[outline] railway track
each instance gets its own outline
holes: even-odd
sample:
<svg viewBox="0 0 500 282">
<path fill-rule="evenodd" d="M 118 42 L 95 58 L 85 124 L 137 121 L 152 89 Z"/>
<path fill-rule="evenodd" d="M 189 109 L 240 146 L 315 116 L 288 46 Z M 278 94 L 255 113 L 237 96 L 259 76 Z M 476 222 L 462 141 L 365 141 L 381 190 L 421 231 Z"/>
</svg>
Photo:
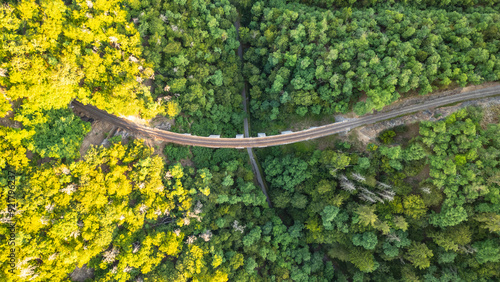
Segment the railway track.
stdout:
<svg viewBox="0 0 500 282">
<path fill-rule="evenodd" d="M 419 104 L 409 106 L 391 111 L 363 116 L 355 120 L 334 123 L 301 131 L 278 135 L 262 137 L 236 138 L 216 138 L 195 136 L 156 129 L 133 123 L 127 120 L 110 114 L 91 105 L 85 105 L 75 100 L 72 103 L 73 107 L 78 110 L 87 113 L 91 118 L 104 120 L 124 129 L 156 139 L 179 144 L 215 148 L 249 148 L 274 146 L 299 142 L 322 137 L 346 131 L 363 125 L 372 124 L 377 122 L 394 118 L 403 115 L 449 104 L 471 100 L 480 99 L 500 95 L 500 86 L 496 86 L 477 90 L 459 93 L 449 96 L 439 98 Z"/>
</svg>

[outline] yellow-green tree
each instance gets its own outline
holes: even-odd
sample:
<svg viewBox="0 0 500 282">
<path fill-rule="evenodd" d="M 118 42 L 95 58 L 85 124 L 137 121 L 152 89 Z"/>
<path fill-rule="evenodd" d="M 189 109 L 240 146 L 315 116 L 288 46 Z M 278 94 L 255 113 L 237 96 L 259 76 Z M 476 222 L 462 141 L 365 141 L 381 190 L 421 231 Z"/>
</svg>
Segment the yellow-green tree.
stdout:
<svg viewBox="0 0 500 282">
<path fill-rule="evenodd" d="M 189 189 L 184 189 L 181 180 L 183 174 L 181 165 L 174 166 L 171 174 L 164 171 L 164 164 L 160 156 L 151 156 L 151 150 L 143 145 L 141 141 L 136 140 L 125 146 L 118 143 L 109 148 L 91 148 L 81 161 L 65 164 L 57 160 L 32 169 L 31 173 L 21 178 L 18 185 L 24 195 L 18 198 L 19 211 L 12 220 L 16 222 L 16 263 L 18 267 L 13 274 L 9 272 L 8 262 L 9 246 L 5 244 L 1 245 L 2 270 L 1 279 L 32 279 L 36 281 L 62 281 L 75 267 L 87 264 L 107 270 L 106 277 L 112 280 L 126 281 L 130 278 L 129 271 L 135 269 L 147 274 L 167 256 L 174 257 L 178 256 L 182 248 L 183 232 L 175 231 L 162 232 L 151 229 L 151 223 L 160 226 L 171 223 L 171 229 L 177 228 L 176 220 L 187 226 L 186 220 L 192 213 L 192 196 Z M 8 234 L 6 229 L 2 227 L 0 237 L 4 241 Z"/>
<path fill-rule="evenodd" d="M 0 10 L 0 30 L 2 34 L 0 47 L 3 59 L 0 65 L 0 85 L 7 100 L 12 101 L 23 98 L 26 111 L 65 108 L 72 99 L 77 98 L 83 102 L 93 104 L 112 113 L 127 115 L 142 114 L 145 118 L 150 118 L 160 112 L 160 105 L 154 102 L 147 87 L 139 83 L 153 76 L 149 65 L 141 59 L 141 39 L 135 27 L 127 21 L 127 12 L 122 9 L 123 0 L 102 1 L 90 1 L 78 0 L 67 6 L 62 0 L 48 0 L 40 1 L 28 0 L 11 5 L 1 5 Z M 0 114 L 4 116 L 6 105 L 3 101 Z"/>
</svg>

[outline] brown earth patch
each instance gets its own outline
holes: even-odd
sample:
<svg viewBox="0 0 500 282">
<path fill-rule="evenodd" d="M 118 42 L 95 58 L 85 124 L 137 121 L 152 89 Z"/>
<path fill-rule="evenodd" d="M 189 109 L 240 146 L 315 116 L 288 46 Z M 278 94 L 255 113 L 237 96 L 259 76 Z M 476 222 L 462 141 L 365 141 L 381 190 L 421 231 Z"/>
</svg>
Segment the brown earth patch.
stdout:
<svg viewBox="0 0 500 282">
<path fill-rule="evenodd" d="M 361 94 L 359 98 L 358 97 L 358 102 L 366 102 L 368 98 L 368 97 L 365 91 L 361 91 Z"/>
<path fill-rule="evenodd" d="M 154 83 L 153 79 L 147 79 L 142 83 L 146 86 L 149 87 L 150 93 L 154 93 L 155 84 Z"/>
<path fill-rule="evenodd" d="M 81 268 L 77 267 L 75 269 L 70 275 L 71 280 L 74 281 L 79 282 L 83 282 L 88 280 L 92 280 L 94 277 L 94 269 L 90 268 L 87 268 L 86 264 L 85 266 L 84 264 Z"/>
<path fill-rule="evenodd" d="M 290 123 L 289 129 L 285 130 L 290 130 L 294 132 L 308 129 L 311 127 L 316 127 L 320 126 L 334 122 L 334 117 L 332 116 L 325 116 L 320 119 L 316 119 L 310 116 L 306 116 L 306 117 L 298 119 L 299 118 L 293 117 Z"/>
<path fill-rule="evenodd" d="M 191 167 L 195 167 L 195 165 L 193 161 L 189 159 L 181 159 L 180 162 L 183 167 L 189 166 Z"/>
<path fill-rule="evenodd" d="M 115 135 L 124 135 L 124 130 L 117 127 L 105 121 L 99 120 L 94 120 L 87 117 L 83 113 L 74 112 L 78 115 L 84 120 L 92 123 L 92 129 L 85 137 L 80 148 L 80 154 L 82 158 L 86 153 L 91 146 L 100 146 L 105 139 L 113 137 Z M 129 139 L 143 139 L 146 145 L 154 149 L 153 155 L 159 155 L 163 160 L 167 160 L 167 159 L 163 152 L 166 142 L 152 139 L 144 136 L 139 136 L 127 135 L 126 139 L 122 137 L 122 144 L 126 145 L 129 141 Z M 158 117 L 153 120 L 155 126 L 162 125 L 164 125 L 169 123 L 173 123 L 173 121 L 162 117 Z M 158 128 L 165 129 L 160 126 Z"/>
<path fill-rule="evenodd" d="M 171 127 L 175 124 L 175 120 L 162 116 L 156 116 L 156 117 L 152 119 L 149 123 L 151 127 L 160 129 L 165 130 L 170 130 Z"/>
<path fill-rule="evenodd" d="M 16 121 L 13 120 L 14 114 L 14 112 L 13 111 L 9 111 L 6 116 L 0 118 L 0 126 L 14 128 L 22 128 L 22 124 L 20 122 Z"/>
<path fill-rule="evenodd" d="M 310 142 L 314 142 L 313 141 L 317 142 L 317 147 L 319 150 L 323 150 L 325 149 L 334 147 L 335 143 L 339 138 L 338 134 L 336 135 L 332 135 L 319 138 L 314 140 L 310 140 Z"/>
<path fill-rule="evenodd" d="M 82 158 L 89 148 L 93 145 L 100 146 L 102 142 L 106 139 L 110 132 L 115 130 L 116 128 L 115 126 L 109 123 L 103 121 L 97 120 L 92 123 L 92 129 L 85 137 L 80 148 L 80 154 Z"/>
<path fill-rule="evenodd" d="M 402 144 L 407 142 L 413 138 L 419 135 L 419 128 L 420 122 L 416 122 L 411 124 L 406 125 L 406 131 L 400 133 L 396 132 L 396 136 L 394 138 L 394 142 Z"/>
<path fill-rule="evenodd" d="M 167 142 L 161 141 L 156 140 L 148 138 L 142 138 L 140 139 L 144 139 L 146 145 L 154 149 L 153 155 L 157 155 L 161 157 L 164 161 L 167 161 L 167 158 L 165 154 L 163 153 L 165 145 L 167 144 Z"/>
<path fill-rule="evenodd" d="M 364 143 L 361 139 L 365 138 L 360 131 L 354 131 L 347 134 L 345 135 L 346 139 L 345 141 L 349 142 L 353 147 L 350 149 L 359 152 L 367 153 L 367 148 L 366 143 Z"/>
<path fill-rule="evenodd" d="M 419 183 L 429 178 L 430 169 L 430 165 L 428 164 L 426 164 L 418 174 L 412 177 L 408 177 L 407 180 L 408 183 L 412 184 L 414 188 L 417 188 Z"/>
<path fill-rule="evenodd" d="M 481 122 L 481 128 L 486 129 L 488 124 L 495 124 L 500 123 L 500 105 L 494 105 L 484 108 L 483 117 L 483 118 Z"/>
</svg>

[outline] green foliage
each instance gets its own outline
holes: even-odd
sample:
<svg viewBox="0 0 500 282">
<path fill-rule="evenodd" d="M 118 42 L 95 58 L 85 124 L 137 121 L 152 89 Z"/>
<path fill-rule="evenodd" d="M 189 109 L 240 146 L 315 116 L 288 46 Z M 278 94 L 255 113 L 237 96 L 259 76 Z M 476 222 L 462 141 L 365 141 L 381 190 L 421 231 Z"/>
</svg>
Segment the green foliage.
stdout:
<svg viewBox="0 0 500 282">
<path fill-rule="evenodd" d="M 376 246 L 378 242 L 376 234 L 372 232 L 365 232 L 361 234 L 356 234 L 352 237 L 352 241 L 355 246 L 361 246 L 368 250 L 373 250 Z"/>
<path fill-rule="evenodd" d="M 427 245 L 423 243 L 421 243 L 413 242 L 405 254 L 405 258 L 412 262 L 412 263 L 416 268 L 423 269 L 428 268 L 430 265 L 430 258 L 432 258 L 433 254 L 432 250 L 428 249 Z"/>
<path fill-rule="evenodd" d="M 292 157 L 290 154 L 282 158 L 274 158 L 270 156 L 266 158 L 263 164 L 264 171 L 266 175 L 266 180 L 271 183 L 272 187 L 281 188 L 293 192 L 296 186 L 300 184 L 308 178 L 311 177 L 307 170 L 308 164 L 302 160 L 297 158 Z"/>
<path fill-rule="evenodd" d="M 56 251 L 71 259 L 55 259 L 56 271 L 46 259 L 36 265 L 32 259 L 25 266 L 34 266 L 41 277 L 63 277 L 73 270 L 76 261 L 95 269 L 95 279 L 128 280 L 140 277 L 165 281 L 181 281 L 185 279 L 224 281 L 258 279 L 263 276 L 291 277 L 300 280 L 330 277 L 334 280 L 343 280 L 341 272 L 335 272 L 322 262 L 326 252 L 337 261 L 341 270 L 351 277 L 377 279 L 426 279 L 441 277 L 497 279 L 495 268 L 500 263 L 496 233 L 498 206 L 496 172 L 499 165 L 495 158 L 497 127 L 484 130 L 478 128 L 476 133 L 484 145 L 471 154 L 469 148 L 459 154 L 466 156 L 467 163 L 455 168 L 469 182 L 445 182 L 442 193 L 434 183 L 441 174 L 434 174 L 421 184 L 409 183 L 405 168 L 399 172 L 389 164 L 391 158 L 406 166 L 416 166 L 436 155 L 435 150 L 422 140 L 394 147 L 384 147 L 361 154 L 337 152 L 331 149 L 289 151 L 283 156 L 279 149 L 266 149 L 265 173 L 278 180 L 269 179 L 273 208 L 268 208 L 265 197 L 251 181 L 253 177 L 244 152 L 226 149 L 191 148 L 196 169 L 184 168 L 172 158 L 190 157 L 188 147 L 168 146 L 165 152 L 171 162 L 166 167 L 159 157 L 152 157 L 153 150 L 136 140 L 123 147 L 119 142 L 108 149 L 91 150 L 82 161 L 63 164 L 56 160 L 40 167 L 31 167 L 28 161 L 20 163 L 19 170 L 26 180 L 18 185 L 31 188 L 22 203 L 31 208 L 19 215 L 20 230 L 31 237 L 23 245 L 22 259 L 33 256 L 33 240 L 45 247 L 36 250 L 41 257 L 48 257 Z M 462 122 L 467 123 L 467 112 L 462 112 L 449 119 L 448 123 L 430 124 L 437 138 Z M 14 144 L 30 137 L 26 131 L 3 128 L 8 143 L 4 150 L 11 155 L 15 152 Z M 431 196 L 441 192 L 444 203 L 431 211 L 426 210 Z M 470 182 L 487 187 L 488 193 L 477 191 L 485 197 L 475 197 Z M 461 169 L 471 162 L 477 166 L 474 178 Z M 448 274 L 451 263 L 471 274 Z M 454 138 L 469 134 L 466 123 Z M 50 203 L 56 203 L 52 211 L 35 207 L 46 207 Z M 345 191 L 346 181 L 354 186 L 354 191 Z M 108 263 L 106 258 L 115 253 L 114 261 Z M 387 267 L 393 269 L 395 274 L 386 274 Z M 368 197 L 377 202 L 363 204 Z M 369 162 L 360 169 L 364 157 Z M 7 159 L 5 164 L 12 166 L 13 160 Z M 400 265 L 401 259 L 412 264 Z M 134 271 L 123 272 L 130 266 Z M 454 149 L 450 146 L 443 155 Z M 55 222 L 45 222 L 47 217 Z"/>
<path fill-rule="evenodd" d="M 35 168 L 18 184 L 24 189 L 24 198 L 18 198 L 18 204 L 25 207 L 23 213 L 16 215 L 17 228 L 25 237 L 16 248 L 18 257 L 23 263 L 22 269 L 37 269 L 38 279 L 61 280 L 78 265 L 87 264 L 91 267 L 100 267 L 107 270 L 109 263 L 116 261 L 120 274 L 128 266 L 138 269 L 144 273 L 150 272 L 153 267 L 159 264 L 165 255 L 174 256 L 179 255 L 182 238 L 170 232 L 151 229 L 146 235 L 141 229 L 147 227 L 149 223 L 164 220 L 165 213 L 181 213 L 191 209 L 190 198 L 180 182 L 176 183 L 177 194 L 166 192 L 172 184 L 162 182 L 162 162 L 160 157 L 141 156 L 132 160 L 133 166 L 122 163 L 130 151 L 144 148 L 141 142 L 134 142 L 126 147 L 116 143 L 110 148 L 91 149 L 83 160 L 66 165 L 57 160 Z M 133 242 L 138 242 L 141 251 L 132 254 Z M 33 261 L 34 255 L 45 258 L 37 262 Z M 17 268 L 15 275 L 19 275 L 22 270 Z M 101 170 L 100 166 L 107 167 L 106 171 Z M 31 272 L 27 277 L 31 277 L 35 272 Z M 7 234 L 2 231 L 2 238 Z"/>
<path fill-rule="evenodd" d="M 386 130 L 388 131 L 384 131 L 378 138 L 385 144 L 389 144 L 393 142 L 393 138 L 397 135 L 396 134 L 393 130 Z"/>
<path fill-rule="evenodd" d="M 257 227 L 253 229 L 243 238 L 243 245 L 247 247 L 250 246 L 256 242 L 261 238 L 261 234 L 262 232 L 260 227 Z"/>
<path fill-rule="evenodd" d="M 365 170 L 369 168 L 370 166 L 370 160 L 368 158 L 364 157 L 358 159 L 358 165 L 361 170 Z"/>
<path fill-rule="evenodd" d="M 2 6 L 0 12 L 3 20 L 0 29 L 4 37 L 1 45 L 2 61 L 0 68 L 7 73 L 0 76 L 0 85 L 6 90 L 5 95 L 11 101 L 22 99 L 25 110 L 29 113 L 65 108 L 73 98 L 77 98 L 84 103 L 90 103 L 110 112 L 127 116 L 141 114 L 146 118 L 150 118 L 160 112 L 159 104 L 154 102 L 148 88 L 140 83 L 154 74 L 150 63 L 145 62 L 141 53 L 141 39 L 139 33 L 127 20 L 127 13 L 123 8 L 123 1 L 117 0 L 87 4 L 84 0 L 67 3 L 59 0 L 53 0 L 40 3 L 33 1 L 28 1 Z"/>
<path fill-rule="evenodd" d="M 424 158 L 425 158 L 426 154 L 424 150 L 421 145 L 417 144 L 413 144 L 404 150 L 403 155 L 403 159 L 408 162 L 420 160 Z"/>
<path fill-rule="evenodd" d="M 338 170 L 342 170 L 349 165 L 351 159 L 347 154 L 336 152 L 332 150 L 325 150 L 321 152 L 321 158 L 319 159 L 320 163 Z"/>
<path fill-rule="evenodd" d="M 406 231 L 408 227 L 408 224 L 404 218 L 405 217 L 400 216 L 396 216 L 394 219 L 394 226 L 398 229 L 403 230 L 401 231 Z"/>
<path fill-rule="evenodd" d="M 491 213 L 479 213 L 474 219 L 477 221 L 482 223 L 481 227 L 486 229 L 493 233 L 495 232 L 499 232 L 500 230 L 500 216 L 499 214 Z"/>
<path fill-rule="evenodd" d="M 82 121 L 79 117 L 75 116 L 70 110 L 65 109 L 42 111 L 41 113 L 28 114 L 24 116 L 17 116 L 17 119 L 23 122 L 25 131 L 32 132 L 33 136 L 23 142 L 27 148 L 38 154 L 43 158 L 48 157 L 62 159 L 62 158 L 71 159 L 79 158 L 80 154 L 79 150 L 84 137 L 91 129 L 90 123 Z"/>
<path fill-rule="evenodd" d="M 449 263 L 453 263 L 456 257 L 457 257 L 457 253 L 451 252 L 444 252 L 439 254 L 438 262 L 441 264 Z"/>
<path fill-rule="evenodd" d="M 296 2 L 309 4 L 317 6 L 324 8 L 337 7 L 369 7 L 382 5 L 385 2 L 374 0 L 374 1 L 334 0 L 285 0 L 288 2 Z M 465 7 L 479 5 L 494 5 L 498 1 L 477 0 L 471 1 L 455 0 L 438 2 L 430 0 L 416 1 L 410 1 L 412 0 L 403 2 L 407 5 L 419 5 L 422 7 L 431 7 L 435 6 L 440 7 Z M 402 37 L 408 37 L 412 35 L 416 31 L 413 27 L 404 33 Z M 343 8 L 345 9 L 342 11 L 349 11 L 350 9 Z M 349 17 L 349 13 L 345 12 L 347 17 Z M 394 0 L 388 3 L 394 3 Z M 398 16 L 396 19 L 400 19 Z"/>
<path fill-rule="evenodd" d="M 473 244 L 473 246 L 477 251 L 476 255 L 475 256 L 478 262 L 478 263 L 483 264 L 489 262 L 499 262 L 500 260 L 500 245 L 497 240 L 493 240 L 489 239 L 488 240 L 480 241 Z"/>
<path fill-rule="evenodd" d="M 384 254 L 391 258 L 393 258 L 399 256 L 400 252 L 399 250 L 410 245 L 411 241 L 408 237 L 408 233 L 401 230 L 398 230 L 388 235 L 383 244 L 383 246 Z"/>
<path fill-rule="evenodd" d="M 420 196 L 418 195 L 410 195 L 407 197 L 405 197 L 403 201 L 404 213 L 409 216 L 413 218 L 417 219 L 425 215 L 427 210 L 425 206 L 424 202 Z"/>
<path fill-rule="evenodd" d="M 340 211 L 340 209 L 334 206 L 326 206 L 321 213 L 322 218 L 323 222 L 323 225 L 326 230 L 333 230 L 333 227 L 332 222 Z"/>
<path fill-rule="evenodd" d="M 329 115 L 335 112 L 346 113 L 350 105 L 358 116 L 375 110 L 379 110 L 397 100 L 401 94 L 417 90 L 421 94 L 426 94 L 440 87 L 446 87 L 453 82 L 461 86 L 499 80 L 498 38 L 498 14 L 496 8 L 483 7 L 455 10 L 456 5 L 473 6 L 476 1 L 447 1 L 438 3 L 433 0 L 383 3 L 376 1 L 299 0 L 293 1 L 256 1 L 251 11 L 251 20 L 243 40 L 249 47 L 244 56 L 245 62 L 243 72 L 251 87 L 251 109 L 253 116 L 265 122 L 278 107 L 280 121 L 286 122 L 290 115 L 303 116 L 311 112 Z M 389 131 L 382 136 L 384 142 L 390 142 L 395 132 Z M 339 9 L 338 6 L 353 6 L 358 8 Z M 320 8 L 303 4 L 320 3 Z M 282 100 L 281 93 L 287 93 L 287 98 Z"/>
<path fill-rule="evenodd" d="M 0 8 L 1 28 L 0 89 L 6 99 L 0 101 L 0 116 L 14 106 L 15 121 L 21 121 L 23 128 L 0 127 L 0 181 L 3 199 L 10 196 L 8 169 L 17 173 L 13 190 L 20 209 L 11 216 L 6 201 L 0 202 L 1 222 L 16 222 L 17 267 L 14 274 L 8 272 L 10 245 L 0 245 L 2 264 L 1 281 L 21 280 L 48 281 L 66 280 L 77 265 L 93 268 L 95 281 L 352 281 L 497 281 L 500 276 L 500 244 L 498 237 L 500 194 L 500 127 L 495 124 L 484 126 L 483 113 L 477 108 L 462 109 L 440 121 L 420 123 L 420 136 L 396 146 L 370 146 L 362 153 L 346 142 L 324 143 L 317 151 L 314 144 L 258 149 L 273 205 L 270 209 L 260 188 L 253 183 L 254 176 L 245 151 L 166 145 L 167 164 L 140 140 L 93 148 L 78 161 L 79 145 L 90 127 L 65 109 L 73 97 L 124 116 L 139 114 L 148 117 L 163 112 L 176 120 L 173 131 L 186 131 L 199 135 L 217 134 L 230 135 L 241 130 L 242 116 L 241 105 L 242 71 L 248 82 L 252 117 L 262 121 L 285 122 L 293 115 L 313 117 L 348 111 L 350 105 L 360 115 L 394 102 L 401 93 L 418 90 L 421 94 L 455 83 L 462 85 L 498 79 L 498 11 L 484 2 L 396 3 L 324 1 L 300 1 L 322 5 L 331 11 L 281 0 L 232 3 L 227 0 L 84 1 L 68 2 L 54 1 L 24 1 Z M 238 41 L 234 23 L 241 13 L 240 35 L 245 49 L 243 69 L 237 55 Z M 383 142 L 390 145 L 394 136 L 407 130 L 399 126 L 380 135 Z M 6 242 L 11 234 L 5 224 L 0 227 L 0 239 Z M 192 158 L 187 168 L 177 161 Z M 153 94 L 141 82 L 152 84 Z M 459 8 L 475 3 L 486 6 Z M 166 102 L 153 102 L 153 97 Z"/>
<path fill-rule="evenodd" d="M 167 156 L 167 160 L 168 159 L 175 162 L 188 157 L 190 153 L 189 147 L 176 145 L 174 144 L 167 144 L 164 148 L 163 153 Z"/>
<path fill-rule="evenodd" d="M 376 214 L 374 212 L 376 207 L 374 206 L 368 206 L 364 205 L 362 206 L 358 206 L 355 212 L 358 216 L 359 220 L 359 223 L 365 226 L 371 225 L 372 226 L 374 225 L 378 218 Z"/>
<path fill-rule="evenodd" d="M 307 243 L 329 248 L 328 253 L 350 277 L 360 277 L 360 273 L 370 273 L 371 280 L 386 279 L 393 282 L 402 279 L 411 281 L 443 279 L 452 281 L 459 280 L 497 279 L 498 275 L 495 247 L 498 242 L 496 236 L 499 179 L 497 173 L 499 169 L 498 154 L 498 127 L 491 124 L 486 130 L 472 123 L 472 115 L 467 108 L 451 115 L 447 120 L 435 122 L 422 122 L 420 129 L 421 135 L 408 143 L 389 147 L 371 148 L 363 153 L 353 152 L 349 154 L 340 153 L 328 148 L 318 153 L 286 150 L 287 155 L 307 161 L 310 178 L 294 188 L 293 194 L 277 185 L 271 191 L 274 208 L 281 211 L 283 217 L 291 223 L 299 221 L 304 223 L 304 239 Z M 466 163 L 456 164 L 455 155 L 465 156 Z M 278 150 L 266 150 L 264 156 L 278 156 Z M 450 264 L 457 268 L 457 272 L 449 271 Z M 483 245 L 479 242 L 487 240 L 494 242 Z M 307 206 L 303 208 L 304 197 L 307 197 Z M 338 273 L 336 279 L 341 282 L 342 278 Z M 428 176 L 426 164 L 430 169 Z M 482 122 L 475 117 L 475 122 Z"/>
<path fill-rule="evenodd" d="M 16 129 L 8 127 L 0 126 L 0 138 L 3 140 L 0 143 L 0 169 L 4 170 L 7 166 L 16 170 L 20 170 L 28 165 L 29 160 L 26 156 L 27 148 L 22 145 L 22 141 L 29 137 L 30 133 L 25 130 Z"/>
<path fill-rule="evenodd" d="M 434 225 L 444 227 L 450 226 L 454 226 L 466 220 L 468 216 L 466 210 L 462 206 L 458 206 L 454 207 L 448 205 L 450 204 L 444 203 L 441 211 L 439 214 L 435 213 L 431 213 L 430 217 L 429 222 Z"/>
<path fill-rule="evenodd" d="M 255 272 L 255 268 L 259 266 L 258 265 L 254 259 L 255 258 L 249 257 L 246 262 L 245 265 L 245 269 L 248 273 L 253 274 Z"/>
<path fill-rule="evenodd" d="M 368 251 L 358 248 L 354 248 L 350 254 L 351 255 L 350 262 L 354 264 L 360 271 L 368 273 L 372 272 L 377 269 L 378 264 L 375 260 L 372 254 Z"/>
<path fill-rule="evenodd" d="M 426 207 L 436 206 L 440 206 L 443 200 L 443 193 L 438 189 L 433 186 L 429 186 L 425 185 L 425 186 L 420 188 L 421 196 L 424 203 Z"/>
<path fill-rule="evenodd" d="M 241 90 L 243 86 L 243 80 L 240 69 L 241 64 L 237 52 L 239 45 L 236 28 L 233 24 L 238 16 L 236 8 L 227 0 L 173 1 L 160 0 L 152 2 L 127 1 L 129 16 L 134 22 L 129 24 L 137 28 L 144 43 L 144 58 L 154 64 L 155 76 L 152 82 L 155 90 L 154 97 L 167 101 L 164 111 L 172 118 L 179 114 L 190 117 L 194 122 L 191 129 L 183 127 L 183 131 L 198 135 L 223 134 L 233 135 L 239 132 L 241 121 Z M 174 126 L 175 131 L 181 129 Z"/>
<path fill-rule="evenodd" d="M 465 246 L 471 242 L 472 238 L 472 233 L 467 225 L 460 225 L 454 227 L 448 228 L 443 231 L 434 232 L 429 234 L 433 239 L 436 244 L 441 247 L 447 251 L 452 250 L 456 252 L 457 251 Z"/>
</svg>

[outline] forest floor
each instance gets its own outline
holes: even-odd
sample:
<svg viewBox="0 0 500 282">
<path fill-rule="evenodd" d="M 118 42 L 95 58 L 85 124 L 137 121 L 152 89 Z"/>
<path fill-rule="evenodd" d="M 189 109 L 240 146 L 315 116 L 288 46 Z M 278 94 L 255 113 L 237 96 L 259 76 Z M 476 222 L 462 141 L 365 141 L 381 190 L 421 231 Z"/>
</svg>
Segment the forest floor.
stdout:
<svg viewBox="0 0 500 282">
<path fill-rule="evenodd" d="M 488 106 L 484 109 L 484 113 L 483 119 L 481 122 L 481 126 L 484 130 L 486 128 L 488 124 L 496 123 L 500 123 L 500 103 L 498 104 L 493 104 Z"/>
<path fill-rule="evenodd" d="M 5 117 L 0 117 L 0 126 L 14 128 L 22 128 L 22 124 L 20 122 L 16 121 L 13 120 L 14 115 L 14 111 L 10 110 L 12 111 L 8 111 Z M 11 102 L 11 106 L 14 108 L 15 107 L 14 103 Z"/>
<path fill-rule="evenodd" d="M 71 281 L 82 282 L 92 280 L 94 277 L 94 269 L 90 268 L 87 268 L 85 264 L 82 268 L 76 267 L 74 271 L 70 274 Z"/>
<path fill-rule="evenodd" d="M 418 184 L 424 180 L 428 179 L 429 177 L 430 169 L 430 165 L 428 164 L 426 164 L 418 174 L 412 177 L 408 177 L 407 180 L 410 185 L 415 189 L 419 186 Z"/>
<path fill-rule="evenodd" d="M 394 142 L 400 144 L 404 144 L 406 143 L 413 138 L 419 135 L 420 122 L 414 122 L 416 123 L 408 124 L 406 128 L 405 132 L 399 133 L 394 137 Z"/>
<path fill-rule="evenodd" d="M 301 117 L 301 118 L 297 116 L 291 116 L 289 121 L 290 127 L 291 128 L 287 130 L 290 130 L 294 132 L 309 129 L 310 127 L 319 126 L 335 122 L 335 118 L 331 116 L 324 116 L 319 118 L 315 118 L 310 116 Z"/>
<path fill-rule="evenodd" d="M 109 123 L 102 121 L 98 120 L 91 123 L 91 131 L 85 136 L 80 149 L 80 155 L 83 157 L 89 148 L 93 145 L 99 146 L 105 140 L 112 130 L 116 128 L 115 126 Z"/>
</svg>

